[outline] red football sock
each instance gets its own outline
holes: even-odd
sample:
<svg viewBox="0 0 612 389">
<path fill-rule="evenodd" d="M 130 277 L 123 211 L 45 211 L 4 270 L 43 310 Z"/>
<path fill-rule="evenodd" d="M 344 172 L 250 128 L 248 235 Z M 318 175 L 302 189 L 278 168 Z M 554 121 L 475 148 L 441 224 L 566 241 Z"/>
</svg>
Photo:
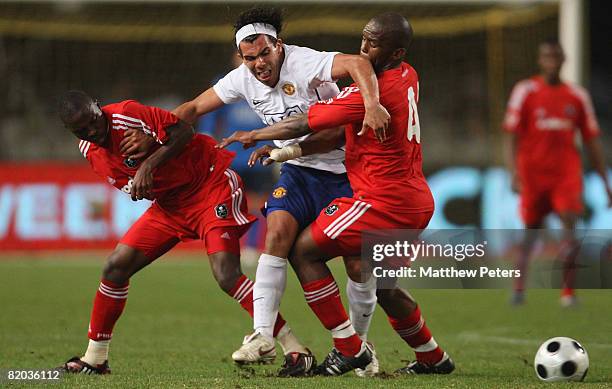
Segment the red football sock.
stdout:
<svg viewBox="0 0 612 389">
<path fill-rule="evenodd" d="M 430 331 L 426 325 L 418 306 L 410 315 L 402 319 L 394 318 L 389 316 L 388 319 L 391 325 L 401 338 L 412 347 L 415 352 L 418 361 L 429 365 L 433 365 L 441 361 L 444 355 L 443 351 L 437 344 Z"/>
<path fill-rule="evenodd" d="M 253 316 L 253 290 L 254 282 L 246 277 L 244 274 L 237 281 L 234 287 L 230 290 L 229 295 L 239 302 L 243 309 L 247 311 L 252 318 Z M 276 337 L 278 333 L 286 323 L 279 311 L 276 320 L 273 332 L 273 336 Z"/>
<path fill-rule="evenodd" d="M 127 283 L 120 285 L 103 279 L 95 296 L 93 306 L 88 333 L 89 339 L 96 341 L 111 339 L 114 326 L 124 309 L 127 299 L 129 284 Z"/>
<path fill-rule="evenodd" d="M 343 354 L 349 356 L 354 356 L 360 351 L 361 345 L 361 340 L 354 330 L 341 301 L 338 287 L 331 275 L 326 278 L 306 283 L 302 285 L 307 303 L 324 326 L 326 328 L 331 331 L 334 343 L 334 347 Z"/>
</svg>

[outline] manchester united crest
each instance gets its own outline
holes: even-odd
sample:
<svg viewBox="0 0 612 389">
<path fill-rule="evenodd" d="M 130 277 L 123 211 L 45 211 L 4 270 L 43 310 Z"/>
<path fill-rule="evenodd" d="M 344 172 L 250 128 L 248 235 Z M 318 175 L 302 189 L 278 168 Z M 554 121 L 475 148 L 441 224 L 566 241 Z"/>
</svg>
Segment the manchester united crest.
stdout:
<svg viewBox="0 0 612 389">
<path fill-rule="evenodd" d="M 275 189 L 272 194 L 274 198 L 275 198 L 279 199 L 283 197 L 287 194 L 287 190 L 283 187 L 279 187 Z"/>
<path fill-rule="evenodd" d="M 215 207 L 215 212 L 217 217 L 221 219 L 225 219 L 228 215 L 228 209 L 226 205 L 224 204 L 220 204 Z"/>
<path fill-rule="evenodd" d="M 329 205 L 325 210 L 325 214 L 328 216 L 332 216 L 337 210 L 338 212 L 339 207 L 337 205 L 333 204 L 331 205 Z"/>
<path fill-rule="evenodd" d="M 289 83 L 285 83 L 282 87 L 283 92 L 288 95 L 290 96 L 294 94 L 296 90 L 295 86 L 293 84 Z"/>
</svg>

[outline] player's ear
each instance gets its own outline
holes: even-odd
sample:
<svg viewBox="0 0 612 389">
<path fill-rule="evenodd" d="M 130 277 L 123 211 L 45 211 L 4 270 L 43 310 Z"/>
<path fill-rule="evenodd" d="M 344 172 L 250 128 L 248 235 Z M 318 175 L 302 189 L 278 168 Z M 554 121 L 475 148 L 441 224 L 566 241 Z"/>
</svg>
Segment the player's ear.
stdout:
<svg viewBox="0 0 612 389">
<path fill-rule="evenodd" d="M 405 57 L 406 53 L 406 49 L 404 48 L 397 48 L 399 49 L 395 49 L 392 55 L 393 62 L 394 61 L 401 60 Z"/>
<path fill-rule="evenodd" d="M 280 38 L 277 38 L 276 45 L 278 47 L 282 48 L 283 42 L 284 41 Z"/>
</svg>

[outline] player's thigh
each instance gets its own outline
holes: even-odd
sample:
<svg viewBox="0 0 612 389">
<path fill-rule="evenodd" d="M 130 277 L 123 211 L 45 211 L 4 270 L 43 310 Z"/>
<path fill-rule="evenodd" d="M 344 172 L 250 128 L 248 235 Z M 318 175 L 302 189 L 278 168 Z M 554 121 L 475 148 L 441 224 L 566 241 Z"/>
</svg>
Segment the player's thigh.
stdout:
<svg viewBox="0 0 612 389">
<path fill-rule="evenodd" d="M 568 177 L 558 184 L 551 193 L 551 202 L 552 208 L 559 216 L 565 230 L 573 230 L 578 219 L 583 212 L 582 189 L 581 177 Z"/>
<path fill-rule="evenodd" d="M 225 229 L 229 232 L 233 231 L 239 233 L 239 237 L 246 232 L 257 219 L 248 212 L 247 200 L 241 178 L 230 168 L 221 173 L 195 196 L 203 199 L 185 210 L 186 219 L 190 221 L 187 227 L 203 240 L 213 240 L 213 235 L 206 237 L 210 231 L 217 229 Z"/>
<path fill-rule="evenodd" d="M 520 195 L 519 201 L 520 213 L 522 220 L 526 226 L 533 225 L 541 225 L 544 218 L 552 209 L 550 193 L 549 191 L 541 191 L 534 188 L 524 188 Z"/>
<path fill-rule="evenodd" d="M 318 266 L 312 266 L 322 262 L 326 262 L 335 256 L 330 255 L 319 247 L 313 238 L 311 230 L 311 225 L 301 232 L 296 241 L 289 259 L 290 263 L 292 266 L 301 283 L 311 281 L 318 278 L 319 272 L 312 269 L 318 268 Z"/>
<path fill-rule="evenodd" d="M 125 282 L 134 274 L 144 267 L 148 265 L 151 261 L 143 252 L 135 248 L 119 243 L 108 258 L 103 270 L 103 278 L 110 281 L 120 284 Z"/>
<path fill-rule="evenodd" d="M 222 289 L 227 292 L 231 290 L 242 273 L 240 265 L 240 244 L 239 240 L 241 235 L 243 227 L 237 226 L 216 227 L 207 232 L 204 239 L 211 268 L 214 278 Z"/>
<path fill-rule="evenodd" d="M 314 240 L 322 250 L 332 255 L 340 255 L 353 257 L 361 255 L 363 232 L 380 233 L 381 230 L 399 229 L 412 230 L 415 240 L 420 232 L 426 227 L 433 214 L 433 210 L 418 212 L 407 212 L 403 213 L 389 211 L 379 206 L 374 206 L 370 203 L 352 198 L 341 198 L 333 201 L 318 217 L 312 227 L 312 235 Z"/>
<path fill-rule="evenodd" d="M 293 246 L 300 229 L 298 222 L 290 212 L 283 210 L 277 209 L 267 213 L 266 218 L 267 227 L 264 253 L 282 258 L 287 258 Z"/>
<path fill-rule="evenodd" d="M 339 196 L 331 197 L 332 188 L 339 187 L 336 181 L 331 181 L 334 175 L 331 173 L 289 164 L 284 164 L 281 169 L 281 174 L 271 193 L 266 202 L 266 206 L 261 210 L 266 218 L 277 211 L 282 211 L 288 213 L 294 218 L 298 225 L 298 231 L 304 229 L 314 221 L 319 213 L 330 201 Z M 348 182 L 345 178 L 344 180 L 348 187 Z"/>
<path fill-rule="evenodd" d="M 312 234 L 312 238 L 320 250 L 331 256 L 359 256 L 361 253 L 361 237 L 363 232 L 367 230 L 375 229 L 378 223 L 373 223 L 368 221 L 371 213 L 370 209 L 372 205 L 366 202 L 349 198 L 339 198 L 331 202 L 319 215 L 311 227 Z"/>
<path fill-rule="evenodd" d="M 343 256 L 343 260 L 348 277 L 353 281 L 358 283 L 362 283 L 367 282 L 372 275 L 372 267 L 370 261 L 362 261 L 361 256 Z"/>
<path fill-rule="evenodd" d="M 142 253 L 149 263 L 153 261 L 171 249 L 180 241 L 179 234 L 182 228 L 154 203 L 129 229 L 119 242 L 119 245 L 127 246 L 137 251 Z"/>
</svg>

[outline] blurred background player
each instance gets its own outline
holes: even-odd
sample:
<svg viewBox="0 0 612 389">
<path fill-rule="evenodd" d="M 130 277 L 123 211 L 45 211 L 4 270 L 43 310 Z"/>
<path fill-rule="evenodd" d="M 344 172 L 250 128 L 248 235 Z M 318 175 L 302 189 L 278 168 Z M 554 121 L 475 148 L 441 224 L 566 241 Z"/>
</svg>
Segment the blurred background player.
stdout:
<svg viewBox="0 0 612 389">
<path fill-rule="evenodd" d="M 360 87 L 365 100 L 366 111 L 363 128 L 384 129 L 390 116 L 378 101 L 378 86 L 371 63 L 358 55 L 348 55 L 335 52 L 320 52 L 307 48 L 284 44 L 278 36 L 282 28 L 282 13 L 274 8 L 253 8 L 240 14 L 235 24 L 237 50 L 243 64 L 232 71 L 199 96 L 175 109 L 175 114 L 188 123 L 194 123 L 198 117 L 232 103 L 246 101 L 265 124 L 269 125 L 296 114 L 306 112 L 309 106 L 320 100 L 332 98 L 339 92 L 334 80 L 350 76 Z M 267 221 L 265 248 L 259 259 L 254 290 L 254 333 L 245 338 L 242 346 L 231 356 L 237 363 L 254 363 L 262 359 L 261 350 L 274 350 L 273 331 L 280 303 L 286 284 L 287 257 L 299 232 L 313 221 L 321 210 L 334 198 L 352 195 L 344 164 L 344 150 L 338 146 L 342 130 L 275 143 L 280 147 L 301 142 L 299 146 L 293 146 L 293 160 L 282 166 L 280 179 L 274 186 L 263 210 Z M 360 334 L 365 337 L 376 304 L 375 285 L 349 281 L 348 292 L 351 297 L 351 308 L 361 320 Z M 280 375 L 303 375 L 305 370 L 314 366 L 313 356 L 304 346 L 297 344 L 293 348 L 285 351 L 285 363 Z M 133 145 L 126 142 L 125 152 L 129 154 L 142 148 L 135 139 Z M 273 149 L 269 145 L 258 151 L 264 156 Z"/>
<path fill-rule="evenodd" d="M 511 173 L 513 190 L 520 194 L 520 213 L 527 230 L 518 260 L 518 267 L 521 271 L 521 277 L 516 279 L 511 304 L 521 304 L 525 302 L 524 290 L 529 258 L 538 235 L 536 230 L 543 227 L 543 219 L 551 212 L 556 213 L 562 222 L 563 231 L 560 254 L 564 264 L 561 304 L 565 306 L 576 304 L 573 285 L 578 244 L 575 237 L 576 222 L 583 212 L 582 191 L 582 166 L 580 152 L 576 144 L 576 135 L 578 131 L 595 169 L 603 181 L 608 199 L 608 206 L 612 206 L 612 191 L 607 177 L 601 144 L 598 138 L 600 131 L 588 91 L 581 87 L 562 81 L 559 75 L 565 58 L 563 49 L 557 40 L 546 40 L 539 45 L 538 58 L 540 74 L 518 82 L 511 93 L 504 122 L 504 128 L 508 135 L 508 148 L 507 165 Z"/>
<path fill-rule="evenodd" d="M 71 358 L 64 366 L 65 370 L 72 373 L 109 374 L 108 353 L 112 331 L 126 304 L 130 277 L 176 245 L 181 240 L 201 240 L 205 243 L 213 274 L 222 290 L 238 301 L 243 308 L 252 314 L 252 282 L 243 275 L 240 266 L 240 237 L 256 218 L 248 214 L 246 197 L 242 196 L 243 187 L 240 177 L 229 168 L 233 154 L 215 149 L 213 139 L 204 135 L 195 135 L 192 127 L 169 112 L 130 100 L 101 107 L 82 91 L 70 91 L 60 100 L 60 117 L 66 127 L 81 140 L 78 148 L 97 174 L 117 188 L 132 195 L 132 200 L 150 199 L 155 201 L 122 238 L 108 259 L 94 300 L 88 334 L 90 341 L 84 356 Z M 153 138 L 157 144 L 143 161 L 126 158 L 120 153 L 120 143 L 127 128 L 134 128 Z M 276 326 L 279 331 L 284 322 L 279 314 Z"/>
<path fill-rule="evenodd" d="M 298 237 L 291 260 L 302 286 L 306 300 L 325 328 L 331 331 L 334 347 L 322 364 L 317 367 L 316 373 L 323 375 L 339 375 L 368 364 L 372 356 L 370 346 L 359 338 L 342 304 L 338 288 L 326 262 L 339 255 L 355 258 L 361 254 L 361 234 L 368 230 L 395 229 L 424 229 L 431 218 L 434 208 L 433 198 L 422 171 L 422 159 L 417 105 L 419 92 L 417 72 L 403 60 L 413 36 L 411 25 L 400 14 L 388 13 L 373 18 L 364 28 L 360 54 L 371 62 L 378 75 L 381 101 L 389 110 L 391 117 L 389 129 L 377 131 L 372 134 L 361 132 L 365 109 L 360 89 L 353 85 L 344 89 L 336 98 L 313 105 L 307 113 L 295 115 L 264 129 L 247 132 L 239 131 L 220 143 L 220 148 L 237 140 L 247 145 L 260 140 L 286 139 L 345 125 L 347 171 L 354 193 L 352 198 L 335 198 Z M 425 323 L 418 306 L 408 293 L 395 285 L 392 289 L 378 289 L 378 300 L 394 329 L 415 351 L 417 359 L 397 371 L 406 374 L 448 374 L 454 370 L 454 362 L 438 345 Z M 360 261 L 346 266 L 359 269 Z"/>
</svg>

